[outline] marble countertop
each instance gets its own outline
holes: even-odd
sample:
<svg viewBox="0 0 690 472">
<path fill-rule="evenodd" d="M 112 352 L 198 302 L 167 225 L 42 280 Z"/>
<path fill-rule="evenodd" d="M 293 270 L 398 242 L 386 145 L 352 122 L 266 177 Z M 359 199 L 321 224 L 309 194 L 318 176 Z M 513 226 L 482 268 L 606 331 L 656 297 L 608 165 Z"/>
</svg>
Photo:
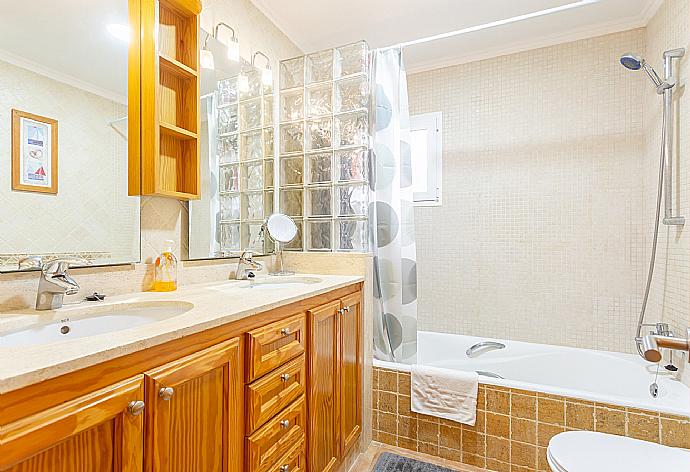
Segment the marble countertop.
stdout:
<svg viewBox="0 0 690 472">
<path fill-rule="evenodd" d="M 308 284 L 283 284 L 268 288 L 248 288 L 249 282 L 232 280 L 185 286 L 174 292 L 161 293 L 143 292 L 111 297 L 102 302 L 85 302 L 50 311 L 25 310 L 0 313 L 0 394 L 14 390 L 125 355 L 292 303 L 325 293 L 364 280 L 361 276 L 313 275 L 298 274 L 302 277 L 313 277 L 321 279 Z M 2 336 L 24 329 L 57 323 L 66 318 L 75 319 L 99 316 L 123 307 L 139 306 L 160 301 L 187 309 L 184 313 L 147 324 L 118 331 L 45 344 L 16 347 L 2 347 Z M 258 277 L 258 282 L 265 281 L 266 277 Z"/>
</svg>

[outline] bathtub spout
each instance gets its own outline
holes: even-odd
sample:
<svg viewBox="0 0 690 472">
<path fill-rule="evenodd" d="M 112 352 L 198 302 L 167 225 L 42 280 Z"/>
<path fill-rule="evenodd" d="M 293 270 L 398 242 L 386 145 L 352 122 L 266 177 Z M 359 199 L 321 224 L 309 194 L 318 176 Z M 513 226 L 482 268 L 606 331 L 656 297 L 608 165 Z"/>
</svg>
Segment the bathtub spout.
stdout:
<svg viewBox="0 0 690 472">
<path fill-rule="evenodd" d="M 650 362 L 657 362 L 661 361 L 662 357 L 661 349 L 664 348 L 686 352 L 690 351 L 690 330 L 688 328 L 687 337 L 684 339 L 678 337 L 666 336 L 652 334 L 642 337 L 641 342 L 642 351 L 646 360 Z"/>
<path fill-rule="evenodd" d="M 477 343 L 467 349 L 466 353 L 467 357 L 473 358 L 485 352 L 492 350 L 496 350 L 503 349 L 506 347 L 503 343 L 488 341 Z"/>
</svg>

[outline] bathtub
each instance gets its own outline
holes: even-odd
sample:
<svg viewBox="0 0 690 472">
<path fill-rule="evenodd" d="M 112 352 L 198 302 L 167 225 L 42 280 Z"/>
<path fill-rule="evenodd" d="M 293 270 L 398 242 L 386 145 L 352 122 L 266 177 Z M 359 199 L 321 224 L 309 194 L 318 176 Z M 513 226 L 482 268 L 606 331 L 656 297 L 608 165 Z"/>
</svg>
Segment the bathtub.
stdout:
<svg viewBox="0 0 690 472">
<path fill-rule="evenodd" d="M 658 376 L 659 395 L 654 399 L 650 394 L 650 387 L 655 377 L 656 365 L 648 363 L 636 355 L 487 338 L 418 331 L 417 364 L 451 369 L 482 372 L 479 379 L 482 384 L 494 385 L 541 392 L 592 401 L 690 417 L 690 388 L 679 381 L 661 367 Z M 496 341 L 506 345 L 505 349 L 484 352 L 473 358 L 468 358 L 465 352 L 470 346 L 483 341 Z M 410 365 L 389 362 L 376 359 L 374 365 L 381 368 L 409 372 Z M 496 378 L 489 375 L 497 375 L 503 378 Z"/>
</svg>

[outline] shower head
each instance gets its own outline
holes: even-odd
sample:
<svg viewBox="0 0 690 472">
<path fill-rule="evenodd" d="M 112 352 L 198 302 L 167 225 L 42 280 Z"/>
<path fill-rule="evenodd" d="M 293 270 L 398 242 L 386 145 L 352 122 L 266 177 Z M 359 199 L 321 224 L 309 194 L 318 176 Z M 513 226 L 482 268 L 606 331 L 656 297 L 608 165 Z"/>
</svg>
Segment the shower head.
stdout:
<svg viewBox="0 0 690 472">
<path fill-rule="evenodd" d="M 629 70 L 637 71 L 642 69 L 653 83 L 659 94 L 662 94 L 664 90 L 673 86 L 661 80 L 655 70 L 647 63 L 645 59 L 638 55 L 631 53 L 625 53 L 620 59 L 620 63 Z"/>
<path fill-rule="evenodd" d="M 634 70 L 635 71 L 639 70 L 643 67 L 645 63 L 644 59 L 634 54 L 629 53 L 624 55 L 620 58 L 620 63 L 625 67 L 630 70 Z"/>
</svg>

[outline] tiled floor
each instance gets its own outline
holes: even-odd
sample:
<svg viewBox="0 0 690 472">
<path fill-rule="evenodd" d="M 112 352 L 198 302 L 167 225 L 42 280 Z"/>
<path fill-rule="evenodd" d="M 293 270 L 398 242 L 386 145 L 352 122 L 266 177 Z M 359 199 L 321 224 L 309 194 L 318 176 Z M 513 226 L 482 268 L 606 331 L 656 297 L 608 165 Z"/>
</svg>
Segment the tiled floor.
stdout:
<svg viewBox="0 0 690 472">
<path fill-rule="evenodd" d="M 367 451 L 360 456 L 349 472 L 371 472 L 379 457 L 383 452 L 388 452 L 415 459 L 429 463 L 445 467 L 460 472 L 486 472 L 488 471 L 464 464 L 443 459 L 429 455 L 375 442 L 372 442 Z"/>
</svg>

